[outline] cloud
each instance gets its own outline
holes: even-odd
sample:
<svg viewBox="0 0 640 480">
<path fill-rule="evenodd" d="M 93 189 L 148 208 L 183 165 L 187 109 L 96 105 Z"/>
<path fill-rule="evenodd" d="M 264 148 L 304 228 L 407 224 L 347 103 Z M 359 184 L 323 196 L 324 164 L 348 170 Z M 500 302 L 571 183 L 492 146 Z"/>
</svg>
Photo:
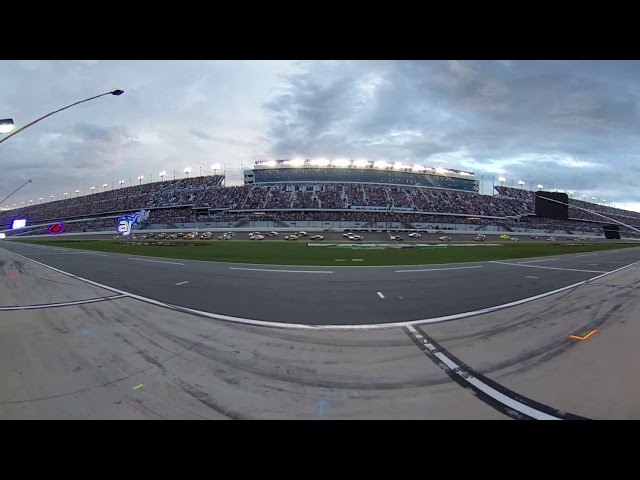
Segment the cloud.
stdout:
<svg viewBox="0 0 640 480">
<path fill-rule="evenodd" d="M 225 164 L 230 185 L 240 183 L 240 168 L 261 157 L 314 156 L 382 159 L 471 170 L 484 180 L 484 193 L 490 193 L 492 178 L 503 175 L 512 180 L 575 191 L 613 201 L 640 204 L 637 191 L 639 133 L 640 61 L 521 61 L 517 60 L 357 61 L 293 61 L 19 60 L 0 63 L 0 109 L 19 126 L 71 103 L 121 87 L 126 93 L 119 97 L 108 95 L 73 107 L 51 116 L 0 145 L 4 175 L 0 176 L 0 193 L 8 193 L 32 176 L 35 180 L 14 198 L 27 202 L 31 195 L 44 196 L 144 175 L 148 177 L 162 170 L 182 172 L 187 165 L 196 172 L 212 163 Z"/>
<path fill-rule="evenodd" d="M 303 71 L 288 77 L 288 88 L 265 105 L 271 116 L 270 135 L 272 156 L 281 157 L 296 154 L 335 156 L 364 156 L 474 170 L 478 177 L 502 175 L 531 184 L 542 184 L 589 193 L 599 191 L 612 198 L 632 200 L 637 197 L 636 180 L 627 173 L 635 170 L 633 154 L 640 142 L 635 126 L 639 121 L 640 62 L 632 61 L 385 61 L 372 68 L 375 62 L 346 61 L 307 63 Z"/>
</svg>

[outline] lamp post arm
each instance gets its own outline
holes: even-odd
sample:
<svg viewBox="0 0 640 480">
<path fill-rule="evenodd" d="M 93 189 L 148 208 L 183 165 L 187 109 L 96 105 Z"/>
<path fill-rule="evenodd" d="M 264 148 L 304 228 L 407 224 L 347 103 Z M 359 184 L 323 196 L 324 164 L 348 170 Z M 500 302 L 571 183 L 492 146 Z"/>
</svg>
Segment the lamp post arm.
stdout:
<svg viewBox="0 0 640 480">
<path fill-rule="evenodd" d="M 85 99 L 71 104 L 49 113 L 19 128 L 0 140 L 0 144 L 6 141 L 10 138 L 33 125 L 55 114 L 79 104 L 93 100 L 103 96 L 110 95 L 120 95 L 117 93 L 113 93 L 120 90 L 113 90 L 108 92 Z"/>
<path fill-rule="evenodd" d="M 0 205 L 3 203 L 15 193 L 23 187 L 28 183 L 32 182 L 32 180 L 30 178 L 28 181 L 23 184 L 11 193 L 1 201 L 0 200 Z"/>
</svg>

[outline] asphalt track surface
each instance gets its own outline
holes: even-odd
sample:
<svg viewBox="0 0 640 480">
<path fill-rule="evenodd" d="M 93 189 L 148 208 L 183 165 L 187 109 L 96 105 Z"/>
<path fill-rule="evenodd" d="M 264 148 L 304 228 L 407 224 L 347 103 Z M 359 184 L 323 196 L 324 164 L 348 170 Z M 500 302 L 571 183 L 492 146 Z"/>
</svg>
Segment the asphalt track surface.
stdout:
<svg viewBox="0 0 640 480">
<path fill-rule="evenodd" d="M 553 257 L 486 262 L 416 266 L 352 267 L 310 267 L 237 264 L 135 256 L 123 254 L 92 252 L 5 242 L 3 248 L 56 268 L 119 290 L 181 307 L 228 316 L 278 323 L 314 325 L 365 325 L 402 322 L 442 317 L 490 308 L 547 293 L 590 279 L 640 260 L 640 248 L 624 249 L 598 253 L 561 255 Z M 357 250 L 351 250 L 349 255 L 357 259 Z"/>
<path fill-rule="evenodd" d="M 363 296 L 361 321 L 394 296 L 389 289 L 371 292 L 369 281 L 380 282 L 378 275 L 411 285 L 411 277 L 424 288 L 434 282 L 430 275 L 438 274 L 438 282 L 467 278 L 461 272 L 487 271 L 490 279 L 509 274 L 513 282 L 541 280 L 539 287 L 548 292 L 558 282 L 582 282 L 560 292 L 453 321 L 389 326 L 354 324 L 345 331 L 279 323 L 277 327 L 248 325 L 172 308 L 166 304 L 94 284 L 63 273 L 70 264 L 87 274 L 100 268 L 112 273 L 134 262 L 115 255 L 4 242 L 0 246 L 0 418 L 5 419 L 356 419 L 554 419 L 640 419 L 637 348 L 640 276 L 639 248 L 511 262 L 517 265 L 464 264 L 483 268 L 432 272 L 395 272 L 409 267 L 340 268 L 341 284 L 369 285 L 352 291 Z M 165 282 L 165 295 L 176 277 L 160 277 L 165 269 L 177 274 L 201 268 L 201 262 L 175 261 L 185 265 L 151 264 L 155 268 L 124 270 L 116 276 L 145 272 L 135 277 L 153 285 Z M 241 282 L 246 274 L 266 277 L 265 283 L 303 283 L 299 277 L 290 281 L 284 272 L 220 271 Z M 447 298 L 452 309 L 466 295 L 454 281 Z M 462 284 L 483 291 L 496 302 L 495 289 L 485 281 Z M 326 282 L 330 274 L 305 274 L 313 282 Z M 252 296 L 243 291 L 232 305 L 251 302 Z M 335 313 L 335 300 L 326 297 L 322 307 Z M 205 278 L 218 275 L 207 271 L 193 274 Z M 262 310 L 267 312 L 279 299 L 269 301 Z M 336 324 L 335 319 L 325 314 L 323 323 Z M 397 314 L 394 319 L 410 320 Z M 177 289 L 192 283 L 171 286 Z"/>
</svg>

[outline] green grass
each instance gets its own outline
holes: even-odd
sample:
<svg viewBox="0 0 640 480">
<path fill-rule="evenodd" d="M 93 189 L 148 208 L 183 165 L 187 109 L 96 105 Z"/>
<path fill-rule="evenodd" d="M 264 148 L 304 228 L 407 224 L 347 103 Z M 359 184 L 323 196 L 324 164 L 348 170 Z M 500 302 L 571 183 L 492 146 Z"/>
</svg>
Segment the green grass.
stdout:
<svg viewBox="0 0 640 480">
<path fill-rule="evenodd" d="M 147 246 L 131 246 L 123 245 L 124 241 L 102 240 L 21 240 L 21 242 L 105 252 L 179 259 L 258 264 L 324 266 L 371 266 L 394 265 L 419 265 L 499 260 L 591 252 L 640 246 L 638 243 L 584 244 L 567 244 L 523 242 L 517 243 L 507 242 L 499 246 L 480 246 L 474 247 L 452 246 L 436 248 L 403 250 L 382 250 L 311 247 L 307 246 L 306 242 L 294 243 L 270 241 L 262 242 L 240 241 L 241 240 L 201 242 L 196 246 L 189 244 L 178 246 L 151 245 Z M 351 259 L 363 259 L 356 262 Z"/>
</svg>

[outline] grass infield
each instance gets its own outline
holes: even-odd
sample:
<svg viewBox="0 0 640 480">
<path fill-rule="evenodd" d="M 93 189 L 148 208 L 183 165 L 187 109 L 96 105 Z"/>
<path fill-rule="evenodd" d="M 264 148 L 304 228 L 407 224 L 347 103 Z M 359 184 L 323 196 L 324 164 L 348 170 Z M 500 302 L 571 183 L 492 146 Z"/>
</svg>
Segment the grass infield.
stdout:
<svg viewBox="0 0 640 480">
<path fill-rule="evenodd" d="M 365 266 L 441 264 L 514 259 L 594 252 L 640 246 L 638 243 L 610 243 L 606 244 L 566 242 L 543 243 L 535 242 L 504 242 L 497 246 L 478 244 L 474 246 L 456 246 L 452 244 L 430 248 L 394 249 L 340 248 L 307 246 L 307 242 L 291 243 L 283 241 L 246 241 L 242 240 L 220 241 L 173 241 L 167 242 L 151 240 L 40 240 L 32 239 L 18 242 L 95 251 L 176 259 L 255 264 L 313 266 Z M 127 245 L 127 243 L 142 243 L 157 242 L 157 245 Z M 341 242 L 324 241 L 329 245 Z M 169 246 L 162 243 L 174 243 Z"/>
</svg>

